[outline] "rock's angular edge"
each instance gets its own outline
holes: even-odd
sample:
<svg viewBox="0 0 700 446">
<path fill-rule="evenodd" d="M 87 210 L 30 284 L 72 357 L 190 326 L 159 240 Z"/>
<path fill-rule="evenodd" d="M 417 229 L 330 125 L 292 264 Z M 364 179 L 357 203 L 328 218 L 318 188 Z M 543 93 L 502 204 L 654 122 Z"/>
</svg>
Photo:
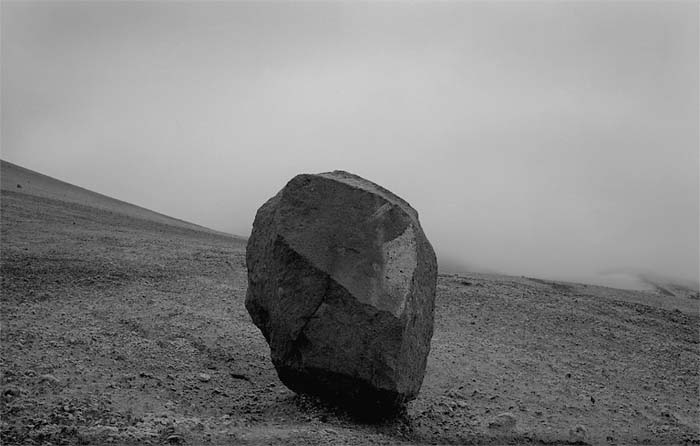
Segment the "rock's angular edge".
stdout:
<svg viewBox="0 0 700 446">
<path fill-rule="evenodd" d="M 257 211 L 246 255 L 249 284 L 245 306 L 270 346 L 273 363 L 282 382 L 296 392 L 314 394 L 362 410 L 396 407 L 416 397 L 422 383 L 433 330 L 433 317 L 437 264 L 434 252 L 419 223 L 417 212 L 406 202 L 387 190 L 358 176 L 341 171 L 298 175 Z"/>
</svg>

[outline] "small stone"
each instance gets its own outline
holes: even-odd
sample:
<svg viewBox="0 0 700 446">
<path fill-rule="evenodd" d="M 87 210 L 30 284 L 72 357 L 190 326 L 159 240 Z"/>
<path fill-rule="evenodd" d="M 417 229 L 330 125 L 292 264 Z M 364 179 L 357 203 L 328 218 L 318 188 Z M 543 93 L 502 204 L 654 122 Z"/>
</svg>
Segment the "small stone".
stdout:
<svg viewBox="0 0 700 446">
<path fill-rule="evenodd" d="M 503 413 L 499 414 L 489 424 L 489 428 L 493 429 L 506 430 L 514 430 L 516 425 L 516 418 L 512 413 L 508 412 Z"/>
<path fill-rule="evenodd" d="M 199 381 L 204 382 L 208 382 L 211 380 L 211 376 L 208 374 L 204 373 L 200 373 L 198 376 Z"/>
<path fill-rule="evenodd" d="M 171 444 L 180 444 L 184 442 L 184 440 L 181 436 L 177 435 L 170 435 L 167 439 L 166 441 Z"/>
<path fill-rule="evenodd" d="M 42 382 L 47 382 L 51 384 L 60 384 L 60 380 L 53 375 L 51 374 L 45 374 L 40 376 L 39 381 Z"/>
<path fill-rule="evenodd" d="M 585 426 L 579 424 L 569 429 L 569 438 L 572 442 L 577 443 L 584 443 L 588 437 L 588 432 Z"/>
<path fill-rule="evenodd" d="M 21 395 L 22 391 L 19 387 L 13 386 L 5 386 L 2 392 L 3 396 L 10 398 L 17 397 Z"/>
<path fill-rule="evenodd" d="M 119 431 L 117 427 L 111 426 L 104 426 L 102 430 L 102 433 L 107 436 L 114 436 L 118 435 Z"/>
<path fill-rule="evenodd" d="M 104 439 L 104 437 L 113 437 L 119 435 L 119 431 L 118 427 L 110 426 L 97 425 L 92 427 L 84 429 L 79 432 L 79 436 L 85 441 L 90 442 L 100 439 Z"/>
<path fill-rule="evenodd" d="M 52 294 L 51 294 L 47 292 L 43 292 L 38 296 L 38 300 L 43 301 L 49 300 L 53 298 Z"/>
<path fill-rule="evenodd" d="M 570 429 L 569 432 L 570 440 L 573 442 L 585 442 L 588 436 L 586 428 L 582 425 L 577 425 Z"/>
</svg>

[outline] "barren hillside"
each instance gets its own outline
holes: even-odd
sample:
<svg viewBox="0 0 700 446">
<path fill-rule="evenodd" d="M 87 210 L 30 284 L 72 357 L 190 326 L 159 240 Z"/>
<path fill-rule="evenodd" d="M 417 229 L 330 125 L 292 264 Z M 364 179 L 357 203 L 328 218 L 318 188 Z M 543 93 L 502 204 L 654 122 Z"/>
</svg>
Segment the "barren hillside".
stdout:
<svg viewBox="0 0 700 446">
<path fill-rule="evenodd" d="M 243 308 L 246 285 L 244 241 L 153 213 L 121 202 L 109 202 L 86 190 L 56 193 L 54 179 L 26 186 L 14 176 L 21 168 L 2 163 L 1 273 L 2 331 L 0 335 L 1 429 L 2 444 L 344 444 L 700 444 L 698 402 L 700 359 L 698 300 L 689 297 L 495 275 L 440 275 L 438 283 L 435 332 L 422 391 L 402 415 L 372 424 L 353 419 L 341 410 L 292 393 L 279 382 L 269 360 L 267 344 Z"/>
<path fill-rule="evenodd" d="M 13 191 L 35 196 L 60 200 L 106 211 L 177 227 L 199 231 L 224 234 L 214 230 L 165 215 L 73 185 L 0 159 L 0 182 L 3 191 Z"/>
</svg>

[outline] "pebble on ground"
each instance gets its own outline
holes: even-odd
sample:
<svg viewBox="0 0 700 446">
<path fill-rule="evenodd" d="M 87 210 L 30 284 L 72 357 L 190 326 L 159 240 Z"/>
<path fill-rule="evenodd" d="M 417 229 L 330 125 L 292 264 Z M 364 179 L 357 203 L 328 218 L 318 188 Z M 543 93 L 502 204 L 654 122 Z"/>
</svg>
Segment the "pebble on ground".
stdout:
<svg viewBox="0 0 700 446">
<path fill-rule="evenodd" d="M 489 424 L 489 428 L 493 429 L 508 430 L 514 430 L 516 425 L 516 418 L 512 413 L 508 412 L 503 413 L 499 414 Z"/>
</svg>

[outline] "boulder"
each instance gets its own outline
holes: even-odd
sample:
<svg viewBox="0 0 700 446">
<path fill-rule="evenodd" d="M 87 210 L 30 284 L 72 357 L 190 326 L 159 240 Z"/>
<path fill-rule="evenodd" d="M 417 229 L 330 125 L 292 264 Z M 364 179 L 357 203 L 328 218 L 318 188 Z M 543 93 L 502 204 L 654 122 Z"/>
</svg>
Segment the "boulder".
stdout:
<svg viewBox="0 0 700 446">
<path fill-rule="evenodd" d="M 245 305 L 255 324 L 261 331 L 270 346 L 272 360 L 281 381 L 294 392 L 315 395 L 369 415 L 380 415 L 416 397 L 423 379 L 432 335 L 437 266 L 435 254 L 420 225 L 417 213 L 408 203 L 387 190 L 358 176 L 342 171 L 298 175 L 258 210 L 247 247 L 248 288 Z"/>
</svg>

